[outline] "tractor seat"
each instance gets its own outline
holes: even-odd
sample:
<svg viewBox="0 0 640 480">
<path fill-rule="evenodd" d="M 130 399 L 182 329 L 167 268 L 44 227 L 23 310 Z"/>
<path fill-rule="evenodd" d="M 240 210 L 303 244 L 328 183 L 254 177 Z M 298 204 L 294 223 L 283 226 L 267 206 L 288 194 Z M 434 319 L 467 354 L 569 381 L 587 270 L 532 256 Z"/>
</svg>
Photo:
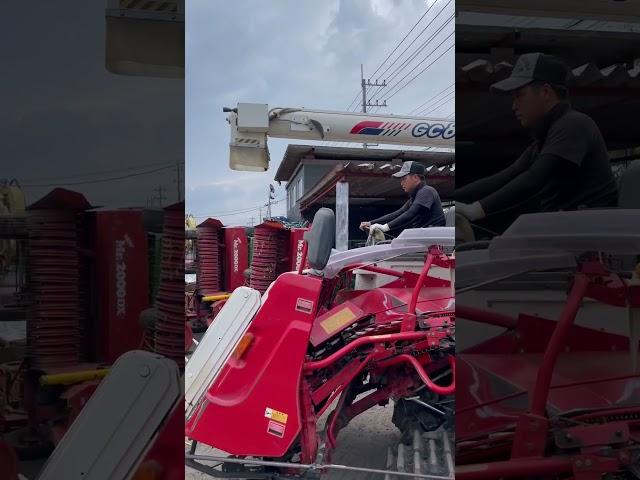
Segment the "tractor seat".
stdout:
<svg viewBox="0 0 640 480">
<path fill-rule="evenodd" d="M 448 210 L 445 215 L 445 226 L 448 227 L 454 227 L 456 226 L 455 213 L 455 206 L 451 206 Z"/>
</svg>

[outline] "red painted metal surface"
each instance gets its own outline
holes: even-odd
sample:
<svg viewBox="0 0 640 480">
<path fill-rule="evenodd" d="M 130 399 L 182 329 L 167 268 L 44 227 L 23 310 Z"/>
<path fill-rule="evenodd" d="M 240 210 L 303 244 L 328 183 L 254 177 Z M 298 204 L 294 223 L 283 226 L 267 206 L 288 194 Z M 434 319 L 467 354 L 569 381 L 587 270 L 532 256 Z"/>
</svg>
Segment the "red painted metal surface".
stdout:
<svg viewBox="0 0 640 480">
<path fill-rule="evenodd" d="M 280 224 L 265 223 L 255 227 L 253 241 L 250 286 L 263 294 L 269 286 L 277 277 L 282 272 L 289 270 L 289 266 L 285 261 L 288 255 L 287 248 L 287 242 L 288 232 Z"/>
<path fill-rule="evenodd" d="M 532 415 L 543 416 L 545 412 L 551 379 L 559 354 L 566 344 L 568 336 L 589 284 L 589 279 L 583 275 L 577 275 L 562 312 L 544 355 L 542 363 L 539 368 L 530 408 Z"/>
<path fill-rule="evenodd" d="M 95 254 L 93 258 L 93 284 L 90 289 L 97 293 L 92 296 L 91 315 L 95 327 L 88 332 L 93 352 L 97 352 L 96 357 L 89 360 L 112 363 L 125 352 L 138 348 L 144 335 L 139 319 L 141 312 L 149 306 L 148 240 L 144 226 L 142 209 L 119 209 L 117 210 L 101 210 L 90 213 L 91 249 Z"/>
<path fill-rule="evenodd" d="M 184 366 L 184 335 L 185 329 L 184 284 L 184 203 L 165 208 L 165 216 L 163 228 L 161 275 L 160 284 L 156 300 L 157 314 L 154 348 L 156 352 L 174 360 L 179 366 Z"/>
<path fill-rule="evenodd" d="M 440 395 L 451 395 L 455 393 L 455 359 L 451 356 L 448 357 L 452 372 L 452 381 L 450 385 L 444 386 L 439 385 L 433 382 L 419 361 L 413 356 L 406 354 L 401 354 L 385 362 L 383 362 L 378 366 L 385 367 L 402 363 L 408 363 L 414 368 L 426 386 L 432 391 Z"/>
<path fill-rule="evenodd" d="M 354 417 L 376 405 L 387 403 L 390 399 L 410 396 L 425 386 L 436 393 L 449 396 L 455 389 L 455 362 L 452 357 L 455 317 L 450 285 L 447 281 L 431 282 L 431 276 L 402 273 L 385 287 L 367 291 L 344 291 L 334 295 L 337 279 L 326 279 L 292 272 L 280 275 L 263 296 L 263 304 L 248 329 L 254 340 L 242 357 L 228 360 L 186 426 L 186 436 L 235 455 L 280 457 L 298 442 L 303 462 L 316 462 L 320 438 L 316 432 L 318 419 L 330 408 L 337 405 L 327 423 L 326 436 L 329 448 L 324 453 L 325 461 L 336 444 L 339 431 Z M 350 390 L 358 386 L 365 368 L 374 386 L 373 392 L 356 400 L 350 396 Z M 399 331 L 415 290 L 414 331 Z M 451 377 L 445 386 L 430 379 L 443 374 Z M 271 253 L 278 250 L 271 243 Z"/>
<path fill-rule="evenodd" d="M 322 279 L 286 272 L 278 278 L 263 299 L 263 304 L 247 331 L 255 337 L 252 345 L 240 360 L 230 359 L 206 395 L 206 399 L 187 424 L 186 429 L 187 436 L 235 455 L 281 456 L 288 450 L 300 431 L 302 421 L 299 406 L 299 384 L 310 331 L 322 285 Z M 298 308 L 301 299 L 311 305 L 311 311 Z M 266 414 L 267 408 L 277 412 L 270 418 Z"/>
<path fill-rule="evenodd" d="M 80 281 L 79 250 L 77 214 L 74 210 L 31 210 L 28 217 L 29 244 L 29 260 L 28 287 L 32 301 L 30 318 L 27 323 L 28 353 L 31 368 L 44 369 L 54 367 L 78 364 L 80 357 Z"/>
<path fill-rule="evenodd" d="M 509 328 L 505 332 L 457 355 L 460 363 L 459 383 L 465 387 L 457 390 L 456 431 L 456 460 L 460 466 L 456 471 L 456 478 L 470 479 L 517 478 L 534 476 L 551 479 L 565 473 L 575 480 L 598 480 L 608 473 L 619 473 L 633 462 L 639 462 L 640 416 L 638 375 L 629 365 L 629 341 L 627 337 L 574 325 L 576 314 L 584 298 L 592 298 L 610 306 L 633 305 L 634 292 L 623 279 L 608 270 L 603 263 L 588 260 L 578 266 L 563 310 L 558 321 L 520 314 L 517 320 L 487 312 L 464 308 L 457 312 L 460 317 Z"/>
<path fill-rule="evenodd" d="M 211 295 L 220 292 L 223 288 L 222 262 L 221 264 L 223 235 L 222 228 L 222 223 L 214 219 L 207 219 L 206 221 L 197 226 L 197 275 L 196 279 L 199 291 L 203 295 Z"/>
<path fill-rule="evenodd" d="M 300 271 L 308 268 L 308 264 L 306 261 L 306 257 L 305 253 L 306 243 L 304 236 L 305 232 L 309 231 L 309 228 L 293 228 L 289 230 L 290 236 L 290 246 L 291 250 L 289 254 L 290 262 L 289 271 Z"/>
<path fill-rule="evenodd" d="M 365 328 L 365 331 L 372 331 L 386 324 L 390 328 L 399 328 L 398 324 L 402 321 L 412 294 L 411 290 L 396 285 L 395 287 L 387 286 L 368 291 L 352 292 L 351 296 L 337 294 L 333 307 L 320 316 L 314 324 L 309 342 L 316 347 L 371 314 L 375 314 L 375 324 Z M 437 287 L 439 288 L 421 288 L 417 304 L 418 313 L 446 311 L 453 308 L 450 288 Z M 326 320 L 347 309 L 351 312 L 353 318 L 340 324 L 335 330 L 327 331 L 323 325 Z"/>
<path fill-rule="evenodd" d="M 245 284 L 245 279 L 244 272 L 248 267 L 248 241 L 245 229 L 244 227 L 224 227 L 224 289 L 228 292 L 232 292 L 237 288 Z"/>
<path fill-rule="evenodd" d="M 362 346 L 371 344 L 382 343 L 389 343 L 407 340 L 421 340 L 427 337 L 427 332 L 405 332 L 393 334 L 369 336 L 362 337 L 355 340 L 336 352 L 325 358 L 318 361 L 305 363 L 304 368 L 307 371 L 317 370 L 328 367 L 349 353 Z"/>
</svg>

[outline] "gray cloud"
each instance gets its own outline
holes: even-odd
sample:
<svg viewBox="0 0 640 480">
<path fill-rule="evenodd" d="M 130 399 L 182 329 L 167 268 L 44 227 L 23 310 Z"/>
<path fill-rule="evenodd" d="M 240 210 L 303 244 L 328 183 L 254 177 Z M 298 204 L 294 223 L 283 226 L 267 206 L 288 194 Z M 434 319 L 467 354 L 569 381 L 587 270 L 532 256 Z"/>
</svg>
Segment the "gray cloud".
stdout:
<svg viewBox="0 0 640 480">
<path fill-rule="evenodd" d="M 67 182 L 115 176 L 126 173 L 148 170 L 146 165 L 172 163 L 184 160 L 184 80 L 120 76 L 108 72 L 105 67 L 105 2 L 89 2 L 72 0 L 64 2 L 41 2 L 31 8 L 17 1 L 5 5 L 5 14 L 10 20 L 3 25 L 6 40 L 1 47 L 3 62 L 3 114 L 0 118 L 3 177 L 16 178 L 23 184 L 63 184 Z M 155 187 L 161 185 L 167 193 L 164 204 L 175 202 L 177 198 L 177 169 L 173 168 L 146 175 L 104 183 L 96 183 L 66 187 L 84 193 L 91 203 L 112 206 L 143 206 Z M 25 192 L 30 203 L 50 191 L 52 187 L 28 187 Z"/>
<path fill-rule="evenodd" d="M 266 203 L 267 190 L 288 144 L 304 142 L 269 139 L 272 162 L 267 173 L 247 173 L 231 171 L 228 167 L 228 127 L 221 107 L 235 106 L 237 102 L 262 102 L 270 105 L 344 110 L 359 90 L 360 62 L 365 64 L 365 76 L 372 73 L 426 10 L 427 2 L 419 0 L 336 0 L 319 2 L 287 0 L 272 1 L 267 4 L 249 0 L 230 2 L 213 2 L 206 0 L 190 0 L 187 4 L 186 65 L 186 193 L 187 211 L 197 215 L 225 213 Z M 387 113 L 406 113 L 454 82 L 453 49 L 423 75 L 391 99 Z M 221 218 L 225 224 L 245 224 L 253 214 L 226 215 Z M 453 1 L 426 33 L 433 32 L 453 11 Z M 451 22 L 429 47 L 433 47 L 454 30 Z M 452 100 L 432 114 L 447 115 L 454 109 Z M 429 13 L 430 18 L 447 3 L 441 0 Z M 283 214 L 285 209 L 284 202 L 274 207 L 274 214 Z M 277 198 L 285 198 L 284 188 L 277 187 Z M 427 24 L 423 20 L 410 38 Z M 437 53 L 452 43 L 451 38 Z M 427 38 L 423 36 L 411 49 Z"/>
</svg>

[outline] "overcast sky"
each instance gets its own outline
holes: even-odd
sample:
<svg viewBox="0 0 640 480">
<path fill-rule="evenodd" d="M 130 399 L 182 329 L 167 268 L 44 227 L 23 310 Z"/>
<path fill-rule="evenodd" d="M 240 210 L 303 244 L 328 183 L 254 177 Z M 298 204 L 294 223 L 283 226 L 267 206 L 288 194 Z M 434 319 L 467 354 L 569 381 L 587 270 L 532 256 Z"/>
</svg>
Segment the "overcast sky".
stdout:
<svg viewBox="0 0 640 480">
<path fill-rule="evenodd" d="M 269 138 L 269 147 L 272 161 L 266 173 L 231 171 L 228 166 L 229 128 L 221 108 L 235 106 L 239 102 L 266 103 L 270 106 L 315 108 L 344 111 L 360 89 L 360 63 L 364 64 L 365 78 L 372 77 L 372 81 L 386 69 L 412 41 L 416 40 L 380 80 L 386 78 L 441 27 L 444 27 L 410 63 L 399 72 L 388 88 L 408 74 L 402 85 L 444 52 L 442 57 L 388 102 L 389 107 L 379 113 L 406 114 L 448 87 L 454 92 L 454 47 L 447 51 L 454 43 L 454 21 L 449 21 L 454 13 L 454 1 L 444 0 L 329 0 L 320 2 L 293 0 L 274 0 L 267 2 L 252 0 L 220 1 L 188 0 L 186 16 L 186 211 L 199 217 L 216 216 L 226 225 L 257 223 L 259 211 L 232 213 L 266 203 L 269 183 L 274 183 L 277 199 L 285 199 L 285 190 L 272 181 L 288 143 L 306 143 Z M 443 103 L 435 102 L 429 116 L 444 117 L 454 112 L 454 99 L 443 92 Z M 429 11 L 377 74 L 372 74 L 430 7 Z M 284 215 L 286 205 L 283 201 L 273 208 L 273 215 Z"/>
<path fill-rule="evenodd" d="M 5 40 L 0 45 L 3 87 L 2 114 L 0 118 L 0 153 L 2 160 L 1 178 L 16 179 L 24 185 L 28 203 L 33 203 L 57 185 L 82 192 L 93 205 L 124 206 L 144 206 L 160 185 L 164 205 L 175 203 L 178 197 L 176 162 L 184 160 L 184 80 L 114 75 L 105 68 L 105 1 L 67 0 L 63 2 L 39 2 L 36 6 L 21 2 L 3 2 L 5 21 L 3 25 Z M 83 183 L 98 179 L 100 183 Z M 134 174 L 126 178 L 113 178 Z"/>
</svg>

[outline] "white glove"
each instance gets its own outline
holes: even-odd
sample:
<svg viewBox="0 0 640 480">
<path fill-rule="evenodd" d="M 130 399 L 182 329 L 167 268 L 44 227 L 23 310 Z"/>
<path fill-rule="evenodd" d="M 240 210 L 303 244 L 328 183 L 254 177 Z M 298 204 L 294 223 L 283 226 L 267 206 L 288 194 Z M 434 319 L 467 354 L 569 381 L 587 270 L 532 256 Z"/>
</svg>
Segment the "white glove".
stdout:
<svg viewBox="0 0 640 480">
<path fill-rule="evenodd" d="M 370 234 L 374 234 L 372 233 L 376 230 L 379 230 L 383 232 L 387 232 L 389 231 L 389 227 L 388 224 L 383 224 L 385 225 L 379 224 L 374 224 L 369 227 Z"/>
<path fill-rule="evenodd" d="M 455 209 L 456 213 L 462 215 L 471 221 L 479 220 L 486 217 L 486 215 L 481 204 L 479 202 L 475 202 L 471 204 L 456 202 Z"/>
</svg>

